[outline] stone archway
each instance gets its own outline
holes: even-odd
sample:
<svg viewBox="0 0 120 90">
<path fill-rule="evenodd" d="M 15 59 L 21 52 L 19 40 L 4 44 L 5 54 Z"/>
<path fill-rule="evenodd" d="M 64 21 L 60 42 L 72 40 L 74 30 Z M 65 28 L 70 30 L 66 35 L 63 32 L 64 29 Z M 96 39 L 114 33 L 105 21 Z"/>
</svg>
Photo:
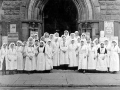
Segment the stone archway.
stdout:
<svg viewBox="0 0 120 90">
<path fill-rule="evenodd" d="M 49 0 L 45 6 L 43 10 L 43 14 L 44 32 L 52 33 L 59 32 L 60 36 L 63 35 L 64 31 L 64 30 L 68 30 L 71 33 L 76 31 L 77 30 L 78 30 L 77 26 L 78 28 L 77 22 L 78 24 L 78 12 L 76 7 L 72 0 Z"/>
<path fill-rule="evenodd" d="M 93 14 L 91 2 L 90 0 L 72 0 L 75 5 L 77 9 L 78 15 L 78 21 L 77 19 L 78 25 L 78 29 L 80 27 L 80 23 L 81 21 L 92 20 L 93 18 Z M 28 13 L 28 20 L 41 20 L 39 21 L 43 22 L 43 10 L 45 6 L 49 0 L 31 0 L 29 4 Z M 42 32 L 43 28 L 41 27 L 40 31 L 41 30 Z M 41 23 L 41 26 L 43 26 L 42 24 L 44 23 Z"/>
</svg>

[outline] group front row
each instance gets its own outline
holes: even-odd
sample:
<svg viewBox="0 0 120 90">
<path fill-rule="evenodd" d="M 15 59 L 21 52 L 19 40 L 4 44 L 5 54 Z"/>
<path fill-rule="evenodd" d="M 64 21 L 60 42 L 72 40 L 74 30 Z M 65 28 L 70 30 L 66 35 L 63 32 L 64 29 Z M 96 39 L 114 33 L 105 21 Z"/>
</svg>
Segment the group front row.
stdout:
<svg viewBox="0 0 120 90">
<path fill-rule="evenodd" d="M 49 39 L 47 39 L 47 42 L 36 40 L 34 41 L 32 37 L 29 38 L 27 43 L 23 45 L 24 44 L 20 41 L 17 42 L 17 45 L 13 44 L 15 43 L 10 43 L 9 47 L 7 47 L 7 44 L 3 44 L 0 51 L 0 69 L 1 69 L 3 74 L 6 74 L 6 71 L 9 71 L 9 74 L 13 74 L 14 72 L 18 72 L 25 71 L 29 73 L 32 71 L 45 71 L 49 72 L 54 68 L 68 69 L 81 70 L 85 73 L 86 70 L 90 70 L 103 71 L 115 72 L 119 71 L 119 56 L 120 50 L 118 46 L 116 41 L 112 41 L 110 46 L 108 43 L 110 41 L 106 40 L 105 41 L 98 44 L 97 44 L 94 42 L 89 43 L 84 40 L 77 41 L 73 39 L 69 40 L 70 42 L 68 45 L 68 41 L 65 36 L 63 36 L 61 41 L 57 38 L 53 41 L 52 41 Z"/>
</svg>

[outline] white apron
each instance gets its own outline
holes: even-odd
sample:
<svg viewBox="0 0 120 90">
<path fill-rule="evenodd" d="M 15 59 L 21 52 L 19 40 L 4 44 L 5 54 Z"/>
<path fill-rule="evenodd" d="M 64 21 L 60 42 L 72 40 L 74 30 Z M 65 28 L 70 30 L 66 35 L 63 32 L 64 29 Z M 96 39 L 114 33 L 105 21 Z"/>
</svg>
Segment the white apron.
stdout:
<svg viewBox="0 0 120 90">
<path fill-rule="evenodd" d="M 107 67 L 110 67 L 110 48 L 112 48 L 108 45 L 104 47 L 107 49 L 107 53 L 106 57 Z"/>
<path fill-rule="evenodd" d="M 70 62 L 69 63 L 69 67 L 77 67 L 78 65 L 77 61 L 76 54 L 77 45 L 75 44 L 70 44 L 69 47 L 69 52 L 68 52 L 69 54 L 69 58 Z"/>
<path fill-rule="evenodd" d="M 98 54 L 98 57 L 96 70 L 101 71 L 107 71 L 107 63 L 106 59 L 105 48 L 101 49 L 100 47 L 100 54 Z"/>
<path fill-rule="evenodd" d="M 79 48 L 81 44 L 80 43 L 76 43 L 77 45 L 76 56 L 77 62 L 77 66 L 79 62 Z"/>
<path fill-rule="evenodd" d="M 35 70 L 35 67 L 33 62 L 35 62 L 35 54 L 34 47 L 26 47 L 26 55 L 25 68 L 26 71 L 30 71 Z M 32 57 L 32 59 L 29 58 Z"/>
<path fill-rule="evenodd" d="M 9 67 L 9 70 L 16 70 L 17 68 L 17 53 L 16 49 L 9 49 L 8 54 Z"/>
<path fill-rule="evenodd" d="M 2 48 L 0 52 L 0 60 L 1 64 L 0 62 L 1 66 L 0 64 L 0 70 L 2 70 L 2 66 L 4 58 L 5 58 L 6 66 L 6 70 L 8 70 L 8 56 L 7 55 L 8 51 L 9 50 L 5 49 Z"/>
<path fill-rule="evenodd" d="M 53 52 L 52 54 L 53 50 L 52 46 L 46 45 L 45 48 L 45 57 L 46 61 L 45 68 L 46 70 L 50 70 L 53 69 Z"/>
<path fill-rule="evenodd" d="M 78 70 L 83 69 L 87 69 L 87 62 L 88 64 L 87 60 L 88 50 L 86 45 L 85 45 L 79 48 L 79 64 L 78 62 L 79 66 L 78 64 Z"/>
<path fill-rule="evenodd" d="M 59 58 L 60 55 L 59 42 L 54 42 L 53 45 L 53 51 L 54 49 L 53 58 L 53 66 L 59 66 L 60 64 L 60 59 L 59 61 L 60 57 Z"/>
<path fill-rule="evenodd" d="M 23 47 L 21 45 L 20 47 L 16 47 L 17 51 L 17 70 L 23 70 L 24 66 L 23 65 Z"/>
<path fill-rule="evenodd" d="M 97 58 L 96 60 L 97 56 L 97 51 L 95 47 L 89 47 L 88 52 L 88 69 L 93 70 L 97 69 L 96 68 L 96 62 Z"/>
<path fill-rule="evenodd" d="M 110 71 L 119 71 L 119 54 L 117 53 L 120 53 L 120 50 L 118 46 L 114 46 L 116 47 L 111 47 L 110 58 Z"/>
<path fill-rule="evenodd" d="M 34 45 L 35 55 L 35 59 L 33 63 L 35 70 L 37 69 L 37 59 L 38 55 L 37 57 L 38 53 L 38 46 Z"/>
<path fill-rule="evenodd" d="M 64 47 L 63 42 L 63 40 L 60 44 L 60 65 L 62 65 L 69 64 L 68 53 L 68 46 L 66 42 Z"/>
<path fill-rule="evenodd" d="M 46 63 L 45 58 L 45 54 L 43 53 L 44 47 L 39 47 L 39 52 L 37 58 L 37 71 L 44 71 L 45 69 L 45 61 Z"/>
</svg>

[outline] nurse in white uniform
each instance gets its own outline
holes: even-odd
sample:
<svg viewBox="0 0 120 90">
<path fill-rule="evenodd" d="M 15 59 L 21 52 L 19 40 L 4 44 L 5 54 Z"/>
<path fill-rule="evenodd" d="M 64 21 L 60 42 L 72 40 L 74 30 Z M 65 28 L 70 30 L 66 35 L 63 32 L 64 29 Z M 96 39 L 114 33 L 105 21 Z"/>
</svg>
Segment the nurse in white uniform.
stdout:
<svg viewBox="0 0 120 90">
<path fill-rule="evenodd" d="M 69 50 L 68 54 L 69 52 L 69 58 L 70 62 L 69 67 L 72 69 L 76 70 L 78 66 L 76 55 L 77 45 L 75 42 L 75 39 L 71 39 L 71 42 L 68 48 Z"/>
<path fill-rule="evenodd" d="M 46 72 L 50 72 L 53 68 L 53 50 L 52 43 L 50 39 L 48 39 L 48 40 L 45 47 L 45 52 L 46 66 Z"/>
<path fill-rule="evenodd" d="M 37 71 L 45 71 L 45 61 L 46 63 L 45 58 L 45 43 L 42 41 L 40 41 L 40 47 L 39 45 L 38 50 L 37 63 Z"/>
<path fill-rule="evenodd" d="M 62 39 L 62 41 L 60 43 L 60 64 L 61 68 L 66 70 L 67 69 L 69 64 L 68 53 L 68 44 L 67 43 L 66 38 L 63 34 Z"/>
<path fill-rule="evenodd" d="M 88 65 L 87 59 L 88 53 L 88 49 L 86 45 L 84 40 L 81 40 L 81 46 L 79 48 L 79 64 L 78 62 L 79 66 L 78 64 L 78 70 L 82 70 L 83 72 L 84 74 L 87 69 L 87 63 Z"/>
<path fill-rule="evenodd" d="M 26 48 L 26 56 L 25 69 L 28 73 L 29 75 L 31 70 L 32 71 L 35 69 L 33 63 L 35 60 L 35 52 L 34 47 L 33 38 L 31 36 L 28 40 L 28 46 Z"/>
<path fill-rule="evenodd" d="M 104 42 L 101 42 L 100 47 L 101 48 L 98 48 L 97 52 L 98 56 L 96 57 L 98 57 L 96 69 L 98 71 L 107 71 L 107 63 L 106 59 L 107 51 L 104 45 Z"/>
<path fill-rule="evenodd" d="M 23 66 L 23 50 L 22 41 L 17 41 L 16 52 L 17 50 L 17 67 L 18 73 L 22 73 L 24 67 Z"/>
<path fill-rule="evenodd" d="M 116 40 L 113 40 L 112 42 L 112 46 L 110 50 L 110 72 L 115 73 L 119 71 L 119 57 L 120 49 Z"/>
<path fill-rule="evenodd" d="M 105 47 L 107 51 L 106 59 L 107 63 L 108 72 L 109 72 L 110 66 L 110 53 L 111 45 L 108 39 L 106 37 L 105 43 Z"/>
<path fill-rule="evenodd" d="M 14 43 L 10 43 L 8 52 L 8 56 L 9 66 L 10 74 L 14 74 L 14 71 L 18 70 L 17 69 L 17 52 L 16 47 Z"/>
<path fill-rule="evenodd" d="M 91 45 L 88 49 L 88 70 L 96 70 L 96 66 L 97 58 L 97 52 L 96 47 L 95 47 L 93 42 L 91 42 Z"/>
<path fill-rule="evenodd" d="M 58 44 L 60 44 L 57 37 L 56 39 L 55 37 L 55 41 L 53 43 L 53 65 L 55 69 L 59 68 L 57 67 L 60 66 L 60 47 L 59 49 L 60 45 Z"/>
<path fill-rule="evenodd" d="M 7 44 L 4 43 L 1 48 L 0 53 L 0 70 L 2 70 L 2 75 L 4 75 L 5 74 L 6 76 L 6 70 L 8 70 L 8 58 L 7 53 L 8 55 L 8 49 Z"/>
</svg>

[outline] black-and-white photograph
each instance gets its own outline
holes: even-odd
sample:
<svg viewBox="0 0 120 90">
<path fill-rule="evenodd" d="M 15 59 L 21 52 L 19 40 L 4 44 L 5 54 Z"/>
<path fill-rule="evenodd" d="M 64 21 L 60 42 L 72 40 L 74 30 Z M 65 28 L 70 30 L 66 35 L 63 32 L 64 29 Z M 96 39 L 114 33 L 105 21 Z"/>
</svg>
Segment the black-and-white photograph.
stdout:
<svg viewBox="0 0 120 90">
<path fill-rule="evenodd" d="M 0 90 L 120 90 L 120 46 L 120 0 L 0 0 Z"/>
</svg>

